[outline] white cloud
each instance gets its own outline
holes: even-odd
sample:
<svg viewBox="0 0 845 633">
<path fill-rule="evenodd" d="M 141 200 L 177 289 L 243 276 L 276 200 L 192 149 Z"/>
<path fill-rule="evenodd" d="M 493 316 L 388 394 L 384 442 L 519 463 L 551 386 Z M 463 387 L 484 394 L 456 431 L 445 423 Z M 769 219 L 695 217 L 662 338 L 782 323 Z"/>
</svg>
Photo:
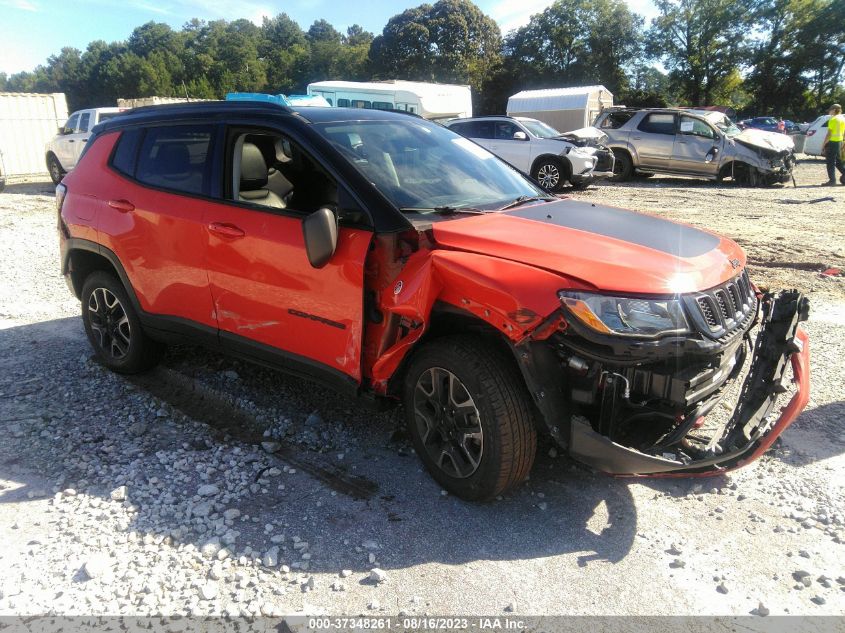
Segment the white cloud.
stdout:
<svg viewBox="0 0 845 633">
<path fill-rule="evenodd" d="M 35 3 L 28 0 L 0 0 L 0 6 L 24 11 L 37 12 L 41 9 Z"/>
<path fill-rule="evenodd" d="M 490 8 L 489 15 L 499 24 L 501 31 L 505 34 L 511 30 L 521 27 L 528 23 L 532 15 L 541 12 L 553 3 L 553 0 L 500 0 Z"/>
<path fill-rule="evenodd" d="M 272 9 L 265 7 L 259 7 L 251 13 L 249 20 L 259 27 L 263 24 L 263 17 L 271 18 L 276 14 Z"/>
<path fill-rule="evenodd" d="M 503 34 L 507 34 L 511 30 L 527 25 L 532 15 L 540 13 L 553 4 L 554 0 L 498 0 L 488 9 L 488 14 L 498 23 Z M 652 0 L 626 0 L 630 10 L 646 18 L 646 23 L 651 18 L 655 16 L 657 12 Z"/>
</svg>

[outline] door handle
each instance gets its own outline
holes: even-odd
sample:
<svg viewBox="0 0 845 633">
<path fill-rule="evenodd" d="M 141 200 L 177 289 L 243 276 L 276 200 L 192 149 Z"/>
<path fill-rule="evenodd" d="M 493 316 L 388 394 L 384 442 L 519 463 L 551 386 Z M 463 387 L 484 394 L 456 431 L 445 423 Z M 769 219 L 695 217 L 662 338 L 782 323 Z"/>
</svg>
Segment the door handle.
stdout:
<svg viewBox="0 0 845 633">
<path fill-rule="evenodd" d="M 70 143 L 74 143 L 75 141 L 75 139 L 68 139 L 69 144 Z"/>
<path fill-rule="evenodd" d="M 86 142 L 90 139 L 86 138 L 81 140 L 84 142 Z"/>
<path fill-rule="evenodd" d="M 245 232 L 241 229 L 233 224 L 218 222 L 214 222 L 208 225 L 208 229 L 210 232 L 225 238 L 239 238 L 245 236 Z"/>
<path fill-rule="evenodd" d="M 118 200 L 111 200 L 108 202 L 108 206 L 122 213 L 134 211 L 135 207 L 132 203 L 124 199 Z"/>
</svg>

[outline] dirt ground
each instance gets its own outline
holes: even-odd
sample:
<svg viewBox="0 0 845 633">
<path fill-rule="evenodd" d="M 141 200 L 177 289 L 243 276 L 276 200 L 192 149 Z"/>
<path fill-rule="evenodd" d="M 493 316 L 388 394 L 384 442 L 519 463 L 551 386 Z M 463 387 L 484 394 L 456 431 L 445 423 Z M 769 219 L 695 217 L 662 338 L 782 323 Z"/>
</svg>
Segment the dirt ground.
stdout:
<svg viewBox="0 0 845 633">
<path fill-rule="evenodd" d="M 793 288 L 833 299 L 845 299 L 845 186 L 825 187 L 818 185 L 827 179 L 823 160 L 803 156 L 795 169 L 796 188 L 793 184 L 751 189 L 730 184 L 715 184 L 702 179 L 666 177 L 639 178 L 627 183 L 592 187 L 583 192 L 574 192 L 568 195 L 663 216 L 729 236 L 747 252 L 751 278 L 759 285 L 774 288 Z M 819 274 L 832 267 L 844 272 L 836 276 Z"/>
<path fill-rule="evenodd" d="M 813 390 L 809 406 L 770 452 L 753 465 L 726 476 L 703 479 L 615 479 L 584 469 L 542 442 L 530 481 L 494 504 L 469 504 L 442 493 L 413 456 L 396 412 L 378 413 L 324 388 L 196 348 L 171 347 L 160 369 L 132 380 L 109 372 L 94 362 L 79 317 L 79 306 L 60 277 L 53 188 L 47 183 L 11 184 L 0 200 L 0 453 L 0 615 L 78 614 L 271 615 L 298 613 L 348 615 L 749 615 L 733 629 L 755 630 L 750 615 L 841 615 L 845 609 L 845 291 L 842 277 L 819 275 L 824 268 L 845 266 L 845 189 L 812 186 L 824 179 L 821 162 L 802 159 L 796 174 L 798 188 L 749 189 L 678 178 L 660 178 L 594 187 L 573 196 L 680 219 L 731 236 L 746 248 L 756 283 L 799 287 L 810 295 Z M 270 439 L 280 446 L 271 455 L 261 445 Z M 387 580 L 373 581 L 372 568 L 383 570 Z M 790 620 L 784 630 L 802 630 Z"/>
</svg>

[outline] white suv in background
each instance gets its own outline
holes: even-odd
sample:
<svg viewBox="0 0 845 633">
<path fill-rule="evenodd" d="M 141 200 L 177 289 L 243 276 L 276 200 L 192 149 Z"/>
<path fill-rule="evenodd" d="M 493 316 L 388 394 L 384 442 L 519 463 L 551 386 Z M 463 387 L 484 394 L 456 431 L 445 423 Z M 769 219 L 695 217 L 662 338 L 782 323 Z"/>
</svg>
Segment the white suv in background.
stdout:
<svg viewBox="0 0 845 633">
<path fill-rule="evenodd" d="M 600 178 L 612 176 L 614 161 L 613 153 L 602 145 L 603 134 L 591 128 L 564 134 L 539 120 L 523 117 L 488 116 L 452 120 L 445 124 L 448 128 L 472 140 L 521 171 L 529 175 L 548 191 L 559 192 L 568 181 L 573 187 L 582 188 Z"/>
<path fill-rule="evenodd" d="M 818 156 L 825 156 L 822 147 L 827 131 L 827 125 L 831 115 L 822 115 L 815 120 L 808 128 L 805 134 L 805 138 L 803 148 L 803 153 L 807 155 Z"/>
<path fill-rule="evenodd" d="M 94 126 L 121 113 L 123 109 L 115 107 L 104 107 L 81 110 L 73 113 L 59 130 L 57 135 L 47 144 L 45 160 L 51 178 L 54 184 L 58 184 L 66 173 L 74 168 Z"/>
</svg>

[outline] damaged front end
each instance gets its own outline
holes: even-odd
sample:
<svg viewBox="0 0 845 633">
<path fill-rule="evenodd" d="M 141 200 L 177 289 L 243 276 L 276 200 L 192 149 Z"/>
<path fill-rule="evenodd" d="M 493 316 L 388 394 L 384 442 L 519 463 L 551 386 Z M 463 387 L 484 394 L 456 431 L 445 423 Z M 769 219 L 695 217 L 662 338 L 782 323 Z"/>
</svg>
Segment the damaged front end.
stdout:
<svg viewBox="0 0 845 633">
<path fill-rule="evenodd" d="M 602 331 L 602 322 L 593 323 L 575 300 L 565 298 L 562 310 L 532 337 L 515 347 L 523 372 L 552 435 L 576 459 L 606 473 L 622 475 L 712 474 L 741 466 L 762 454 L 803 409 L 809 396 L 808 338 L 798 324 L 807 318 L 808 302 L 797 290 L 759 295 L 744 274 L 711 290 L 677 297 L 678 313 L 671 300 L 630 299 L 617 311 L 624 316 L 649 313 L 679 325 L 679 331 L 649 338 Z M 778 397 L 790 390 L 787 367 L 791 364 L 795 387 L 789 403 L 778 413 L 774 411 Z"/>
<path fill-rule="evenodd" d="M 562 134 L 560 138 L 578 147 L 591 149 L 596 157 L 597 161 L 592 173 L 593 177 L 598 178 L 603 178 L 612 177 L 615 163 L 615 157 L 612 151 L 606 146 L 609 140 L 607 135 L 599 129 L 594 127 L 587 127 Z"/>
<path fill-rule="evenodd" d="M 765 185 L 789 182 L 793 176 L 793 171 L 796 163 L 793 140 L 785 135 L 751 129 L 747 129 L 733 138 L 735 158 L 732 168 L 735 178 L 741 179 L 752 185 L 759 184 Z M 735 173 L 739 165 L 747 165 L 744 170 L 740 168 L 740 174 Z"/>
</svg>

